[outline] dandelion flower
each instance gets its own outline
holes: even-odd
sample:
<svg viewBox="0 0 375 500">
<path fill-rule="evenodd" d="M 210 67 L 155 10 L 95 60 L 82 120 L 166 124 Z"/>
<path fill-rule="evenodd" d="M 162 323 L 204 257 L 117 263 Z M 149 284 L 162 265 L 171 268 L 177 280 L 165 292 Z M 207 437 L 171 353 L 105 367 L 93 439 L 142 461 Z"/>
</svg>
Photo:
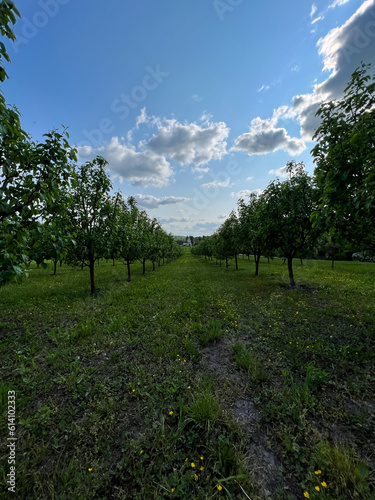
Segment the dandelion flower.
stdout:
<svg viewBox="0 0 375 500">
<path fill-rule="evenodd" d="M 327 487 L 327 483 L 324 481 L 320 484 L 325 488 Z"/>
<path fill-rule="evenodd" d="M 200 470 L 203 471 L 204 469 L 203 465 L 201 468 L 200 466 Z"/>
<path fill-rule="evenodd" d="M 172 488 L 171 491 L 174 492 L 175 490 L 175 488 Z"/>
<path fill-rule="evenodd" d="M 91 468 L 89 468 L 88 471 L 90 472 L 94 469 Z"/>
<path fill-rule="evenodd" d="M 217 485 L 217 488 L 220 492 L 222 490 L 222 486 L 221 485 Z"/>
<path fill-rule="evenodd" d="M 169 415 L 173 415 L 173 411 L 171 411 L 170 410 Z"/>
<path fill-rule="evenodd" d="M 192 462 L 191 465 L 192 469 L 193 468 L 195 467 L 195 463 Z"/>
<path fill-rule="evenodd" d="M 202 456 L 199 458 L 202 460 L 205 458 Z"/>
<path fill-rule="evenodd" d="M 320 491 L 320 487 L 318 486 L 316 486 L 315 489 L 319 492 Z"/>
<path fill-rule="evenodd" d="M 307 499 L 308 498 L 310 497 L 309 493 L 306 491 L 305 490 L 304 495 Z"/>
<path fill-rule="evenodd" d="M 142 451 L 141 449 L 140 454 L 143 454 L 143 450 Z"/>
<path fill-rule="evenodd" d="M 314 472 L 316 473 L 314 474 L 318 475 L 322 473 L 322 471 L 320 470 L 318 470 Z"/>
<path fill-rule="evenodd" d="M 198 479 L 198 477 L 195 473 L 194 478 L 196 482 Z"/>
</svg>

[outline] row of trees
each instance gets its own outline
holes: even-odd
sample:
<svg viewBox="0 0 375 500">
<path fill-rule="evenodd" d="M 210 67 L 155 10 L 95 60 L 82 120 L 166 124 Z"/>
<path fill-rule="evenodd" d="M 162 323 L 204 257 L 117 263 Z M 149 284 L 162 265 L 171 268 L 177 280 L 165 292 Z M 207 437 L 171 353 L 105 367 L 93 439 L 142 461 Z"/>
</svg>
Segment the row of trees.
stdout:
<svg viewBox="0 0 375 500">
<path fill-rule="evenodd" d="M 233 211 L 215 234 L 205 238 L 192 250 L 194 254 L 227 260 L 234 257 L 238 269 L 237 256 L 241 253 L 254 256 L 256 276 L 261 255 L 267 256 L 282 255 L 288 262 L 290 285 L 295 286 L 292 263 L 294 258 L 306 256 L 318 247 L 323 247 L 332 260 L 341 245 L 353 244 L 358 249 L 375 250 L 375 76 L 369 77 L 369 65 L 363 64 L 354 71 L 341 100 L 322 104 L 317 113 L 322 120 L 314 138 L 318 141 L 312 152 L 316 166 L 313 178 L 306 174 L 303 164 L 292 161 L 287 164 L 288 179 L 283 182 L 275 180 L 259 195 L 251 194 L 248 200 L 239 199 L 237 211 Z"/>
<path fill-rule="evenodd" d="M 33 258 L 40 264 L 46 259 L 52 259 L 56 270 L 57 262 L 63 259 L 70 264 L 88 266 L 90 270 L 91 294 L 95 291 L 94 262 L 102 257 L 121 260 L 126 263 L 130 280 L 130 262 L 142 260 L 144 271 L 146 259 L 154 264 L 161 259 L 178 256 L 181 251 L 171 235 L 166 234 L 155 219 L 151 220 L 144 211 L 139 210 L 134 199 L 124 200 L 120 194 L 111 197 L 112 184 L 106 172 L 107 161 L 100 157 L 78 168 L 76 150 L 69 145 L 69 135 L 65 129 L 62 133 L 54 131 L 44 135 L 44 142 L 34 142 L 22 128 L 19 114 L 16 108 L 7 105 L 2 92 L 0 92 L 0 286 L 23 274 L 27 274 L 27 266 Z M 0 5 L 0 32 L 14 42 L 15 36 L 11 28 L 20 14 L 11 0 L 1 0 Z M 8 77 L 2 62 L 10 60 L 5 45 L 0 43 L 0 83 Z"/>
<path fill-rule="evenodd" d="M 304 167 L 302 163 L 289 162 L 288 167 L 290 178 L 282 183 L 278 180 L 272 182 L 261 195 L 251 194 L 247 202 L 240 198 L 237 211 L 233 211 L 214 235 L 206 238 L 197 246 L 192 249 L 193 254 L 214 257 L 219 260 L 225 260 L 227 265 L 230 258 L 234 258 L 238 270 L 238 254 L 254 255 L 255 273 L 258 276 L 260 256 L 282 255 L 287 259 L 290 281 L 291 285 L 295 285 L 292 266 L 293 258 L 306 252 L 310 249 L 316 240 L 318 231 L 311 221 L 310 217 L 313 210 L 317 208 L 317 191 L 311 179 L 304 171 Z"/>
<path fill-rule="evenodd" d="M 131 280 L 131 263 L 138 261 L 143 262 L 143 273 L 145 273 L 145 264 L 147 260 L 151 261 L 154 269 L 156 261 L 160 265 L 161 259 L 175 258 L 181 255 L 181 250 L 171 234 L 167 234 L 160 226 L 156 219 L 150 219 L 146 212 L 139 209 L 134 198 L 130 197 L 126 200 L 119 194 L 111 195 L 112 184 L 106 170 L 107 161 L 103 158 L 99 157 L 76 168 L 70 188 L 61 191 L 57 202 L 59 210 L 50 207 L 50 211 L 45 214 L 43 224 L 39 221 L 32 226 L 26 243 L 28 247 L 27 262 L 35 260 L 39 266 L 46 260 L 53 260 L 55 275 L 58 262 L 64 261 L 71 265 L 77 265 L 89 268 L 91 294 L 95 293 L 95 262 L 102 258 L 122 261 L 127 267 L 127 280 Z"/>
</svg>

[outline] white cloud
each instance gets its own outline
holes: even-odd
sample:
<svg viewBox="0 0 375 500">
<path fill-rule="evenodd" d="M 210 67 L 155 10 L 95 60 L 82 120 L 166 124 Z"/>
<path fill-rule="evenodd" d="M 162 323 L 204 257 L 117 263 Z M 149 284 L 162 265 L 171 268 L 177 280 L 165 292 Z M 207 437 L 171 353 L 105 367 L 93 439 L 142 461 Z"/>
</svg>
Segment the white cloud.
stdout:
<svg viewBox="0 0 375 500">
<path fill-rule="evenodd" d="M 230 179 L 228 176 L 228 178 L 221 182 L 216 180 L 213 181 L 205 184 L 202 184 L 201 186 L 206 188 L 217 187 L 230 187 Z"/>
<path fill-rule="evenodd" d="M 331 4 L 330 3 L 329 8 L 335 8 L 336 6 L 340 6 L 345 4 L 349 2 L 351 0 L 336 0 Z"/>
<path fill-rule="evenodd" d="M 311 25 L 312 25 L 324 19 L 324 16 L 319 16 L 315 18 L 311 21 Z"/>
<path fill-rule="evenodd" d="M 270 85 L 263 85 L 258 89 L 258 93 L 262 92 L 266 92 L 270 89 Z"/>
<path fill-rule="evenodd" d="M 89 146 L 82 146 L 78 148 L 80 158 L 87 158 L 100 155 L 106 158 L 109 163 L 109 169 L 121 179 L 131 180 L 134 185 L 149 186 L 166 186 L 174 173 L 168 160 L 172 160 L 184 165 L 192 164 L 194 172 L 206 173 L 210 170 L 206 165 L 213 160 L 220 160 L 227 152 L 227 144 L 226 140 L 229 134 L 229 129 L 224 122 L 212 122 L 207 114 L 201 116 L 201 124 L 194 123 L 181 123 L 174 119 L 161 118 L 147 115 L 145 107 L 137 118 L 135 127 L 128 132 L 126 145 L 124 138 L 112 137 L 111 141 L 97 148 Z M 137 148 L 131 143 L 134 133 L 142 124 L 146 124 L 150 128 L 156 128 L 156 133 L 148 140 L 140 141 Z"/>
<path fill-rule="evenodd" d="M 135 197 L 141 207 L 142 206 L 149 208 L 157 208 L 164 205 L 177 204 L 185 202 L 190 200 L 190 198 L 181 197 L 177 197 L 171 196 L 159 198 L 150 195 L 137 194 Z"/>
<path fill-rule="evenodd" d="M 263 191 L 260 189 L 248 190 L 250 189 L 243 189 L 245 190 L 241 190 L 236 193 L 234 192 L 231 193 L 231 197 L 234 197 L 246 199 L 248 197 L 252 194 L 261 195 Z"/>
<path fill-rule="evenodd" d="M 249 181 L 249 182 L 255 178 L 253 177 L 249 177 L 245 180 L 248 181 Z"/>
<path fill-rule="evenodd" d="M 120 178 L 132 181 L 133 185 L 140 185 L 145 187 L 149 185 L 156 186 L 163 186 L 168 184 L 174 172 L 168 162 L 165 158 L 150 151 L 136 151 L 135 147 L 131 145 L 126 145 L 123 138 L 112 137 L 111 141 L 98 148 L 93 148 L 89 146 L 78 147 L 79 158 L 90 158 L 99 155 L 103 156 L 109 163 L 108 167 L 111 172 Z"/>
<path fill-rule="evenodd" d="M 311 8 L 310 17 L 312 18 L 317 11 L 317 7 L 315 3 L 313 3 Z"/>
<path fill-rule="evenodd" d="M 357 10 L 343 25 L 333 29 L 325 36 L 319 39 L 317 45 L 319 52 L 323 59 L 323 70 L 331 73 L 323 82 L 315 84 L 312 93 L 295 96 L 292 105 L 284 116 L 297 119 L 300 123 L 302 140 L 310 141 L 320 123 L 320 119 L 314 115 L 322 102 L 338 99 L 342 97 L 343 91 L 350 79 L 352 73 L 362 62 L 371 63 L 373 69 L 375 62 L 375 0 L 365 0 Z"/>
<path fill-rule="evenodd" d="M 202 234 L 209 233 L 213 233 L 219 226 L 220 225 L 216 222 L 210 222 L 206 221 L 208 222 L 201 222 L 194 225 L 191 228 L 192 231 L 198 232 Z"/>
<path fill-rule="evenodd" d="M 285 165 L 285 166 L 278 169 L 272 170 L 269 171 L 269 174 L 274 175 L 278 176 L 276 177 L 281 177 L 285 178 L 289 176 L 290 175 L 287 171 L 287 165 Z"/>
<path fill-rule="evenodd" d="M 176 161 L 183 165 L 193 164 L 196 171 L 204 172 L 201 166 L 206 164 L 213 160 L 220 160 L 223 156 L 227 154 L 226 146 L 227 146 L 226 140 L 229 134 L 229 129 L 224 122 L 217 122 L 207 121 L 201 125 L 194 123 L 181 123 L 174 119 L 163 119 L 156 124 L 157 131 L 148 142 L 144 141 L 140 143 L 140 146 L 156 155 Z"/>
<path fill-rule="evenodd" d="M 282 106 L 274 111 L 272 118 L 268 119 L 261 119 L 259 116 L 251 121 L 250 131 L 241 135 L 235 139 L 235 143 L 232 149 L 236 151 L 244 151 L 249 155 L 260 155 L 276 151 L 282 149 L 293 155 L 298 155 L 307 147 L 301 138 L 294 138 L 289 136 L 285 128 L 277 128 L 277 123 L 281 116 L 287 111 L 287 107 Z"/>
<path fill-rule="evenodd" d="M 177 223 L 175 222 L 181 223 L 185 223 L 189 222 L 189 219 L 187 218 L 181 218 L 171 217 L 167 218 L 159 218 L 158 221 L 164 224 Z"/>
<path fill-rule="evenodd" d="M 198 102 L 202 102 L 203 100 L 203 98 L 196 94 L 193 94 L 191 97 L 193 101 Z"/>
</svg>

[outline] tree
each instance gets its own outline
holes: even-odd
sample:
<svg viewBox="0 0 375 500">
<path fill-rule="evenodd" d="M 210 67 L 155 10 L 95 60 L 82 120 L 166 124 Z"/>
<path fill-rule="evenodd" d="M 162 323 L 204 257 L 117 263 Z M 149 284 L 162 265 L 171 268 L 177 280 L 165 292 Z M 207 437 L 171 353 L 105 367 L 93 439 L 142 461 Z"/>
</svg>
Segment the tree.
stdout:
<svg viewBox="0 0 375 500">
<path fill-rule="evenodd" d="M 46 140 L 41 143 L 34 143 L 21 127 L 19 114 L 16 108 L 7 106 L 2 92 L 0 90 L 0 286 L 5 283 L 25 273 L 25 266 L 29 261 L 29 233 L 31 229 L 36 229 L 42 218 L 54 211 L 56 206 L 61 210 L 62 206 L 54 204 L 59 195 L 70 183 L 74 174 L 72 162 L 76 162 L 76 151 L 69 146 L 67 132 L 60 133 L 56 131 L 45 134 Z M 14 42 L 16 36 L 10 26 L 16 22 L 16 17 L 20 15 L 13 2 L 9 0 L 1 0 L 0 5 L 0 33 Z M 11 60 L 2 41 L 0 47 L 0 82 L 8 77 L 2 62 Z"/>
<path fill-rule="evenodd" d="M 94 268 L 95 260 L 103 256 L 112 231 L 119 199 L 119 194 L 114 198 L 110 197 L 111 182 L 105 170 L 107 163 L 105 159 L 99 156 L 91 162 L 87 162 L 78 169 L 73 195 L 73 200 L 70 210 L 70 216 L 73 226 L 76 243 L 71 245 L 69 259 L 70 263 L 80 262 L 83 266 L 88 266 L 90 271 L 90 284 L 91 294 L 95 293 L 95 285 Z"/>
<path fill-rule="evenodd" d="M 219 249 L 218 254 L 224 257 L 226 261 L 226 265 L 228 268 L 228 258 L 234 258 L 235 262 L 236 270 L 238 270 L 238 254 L 241 249 L 240 235 L 239 228 L 239 223 L 236 215 L 233 210 L 229 216 L 221 226 L 218 231 L 219 240 L 218 243 Z"/>
<path fill-rule="evenodd" d="M 295 286 L 292 263 L 298 251 L 305 251 L 313 246 L 318 230 L 313 228 L 310 218 L 312 211 L 316 209 L 316 191 L 313 186 L 312 179 L 303 171 L 304 165 L 293 161 L 288 163 L 288 170 L 291 175 L 290 179 L 283 182 L 277 180 L 272 182 L 263 193 L 262 197 L 266 204 L 263 214 L 264 226 L 269 250 L 281 250 L 288 262 L 290 285 Z"/>
<path fill-rule="evenodd" d="M 13 31 L 10 26 L 16 23 L 17 16 L 20 17 L 20 13 L 15 6 L 14 2 L 9 0 L 2 0 L 0 3 L 0 32 L 2 36 L 5 36 L 12 41 L 15 41 L 16 37 Z M 7 52 L 5 45 L 1 41 L 0 46 L 0 81 L 4 81 L 8 76 L 3 65 L 2 57 L 5 61 L 10 62 L 10 58 Z"/>
<path fill-rule="evenodd" d="M 131 279 L 131 271 L 130 264 L 139 258 L 139 244 L 140 240 L 139 221 L 139 211 L 135 199 L 130 197 L 127 204 L 123 199 L 119 199 L 115 221 L 112 234 L 110 240 L 110 254 L 127 264 L 128 280 L 130 283 Z"/>
<path fill-rule="evenodd" d="M 69 146 L 67 132 L 60 133 L 55 131 L 45 134 L 45 142 L 37 143 L 30 140 L 20 132 L 8 131 L 0 136 L 0 285 L 24 273 L 23 264 L 28 262 L 28 238 L 29 230 L 37 225 L 48 216 L 55 215 L 66 208 L 63 204 L 56 202 L 61 199 L 61 193 L 69 190 L 74 176 L 74 167 L 73 163 L 76 159 L 76 151 Z"/>
<path fill-rule="evenodd" d="M 368 73 L 370 66 L 363 64 L 353 72 L 341 100 L 323 103 L 317 112 L 322 121 L 314 137 L 318 141 L 312 152 L 316 164 L 315 173 L 316 182 L 321 192 L 318 210 L 314 214 L 314 223 L 318 225 L 324 224 L 338 229 L 343 237 L 365 248 L 375 250 L 375 75 L 371 77 Z"/>
<path fill-rule="evenodd" d="M 259 263 L 262 252 L 264 252 L 266 248 L 266 233 L 264 229 L 264 215 L 262 209 L 264 206 L 264 199 L 252 192 L 247 203 L 242 199 L 239 200 L 238 205 L 240 232 L 241 242 L 243 251 L 248 255 L 253 253 L 255 264 L 255 274 L 257 277 L 259 270 Z"/>
</svg>

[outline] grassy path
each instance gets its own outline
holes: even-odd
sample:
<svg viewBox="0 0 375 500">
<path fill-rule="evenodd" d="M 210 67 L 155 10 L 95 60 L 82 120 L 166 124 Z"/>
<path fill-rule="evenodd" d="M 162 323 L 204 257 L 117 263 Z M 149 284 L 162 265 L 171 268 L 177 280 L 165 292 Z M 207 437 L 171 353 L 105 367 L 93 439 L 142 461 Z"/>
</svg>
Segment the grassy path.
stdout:
<svg viewBox="0 0 375 500">
<path fill-rule="evenodd" d="M 375 393 L 374 344 L 374 265 L 338 262 L 332 271 L 329 263 L 309 261 L 296 266 L 296 281 L 302 285 L 291 291 L 287 286 L 287 270 L 280 260 L 261 262 L 260 277 L 253 277 L 253 263 L 241 258 L 239 271 L 186 255 L 141 277 L 139 265 L 132 265 L 133 282 L 125 282 L 126 267 L 102 262 L 97 269 L 98 296 L 88 296 L 88 272 L 62 267 L 54 277 L 49 270 L 34 270 L 23 284 L 0 288 L 1 433 L 7 437 L 7 390 L 16 390 L 16 495 L 16 499 L 136 499 L 169 498 L 300 499 L 307 491 L 310 498 L 337 499 L 374 498 Z M 2 446 L 0 457 L 3 485 L 9 472 L 8 450 Z M 8 499 L 5 487 L 0 497 Z"/>
</svg>

